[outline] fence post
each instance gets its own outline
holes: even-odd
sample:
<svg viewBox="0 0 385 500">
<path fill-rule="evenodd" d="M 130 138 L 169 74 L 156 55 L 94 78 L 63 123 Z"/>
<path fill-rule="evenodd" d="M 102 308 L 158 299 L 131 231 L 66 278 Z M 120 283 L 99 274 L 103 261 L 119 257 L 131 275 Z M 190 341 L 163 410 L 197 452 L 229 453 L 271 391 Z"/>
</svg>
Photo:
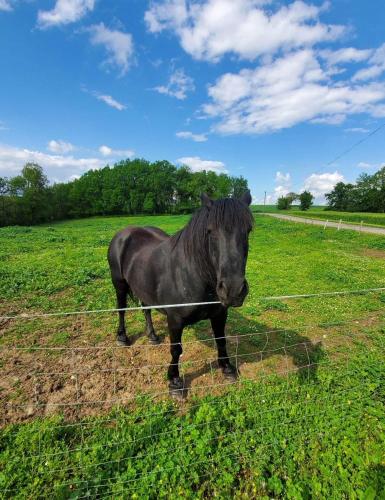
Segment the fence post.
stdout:
<svg viewBox="0 0 385 500">
<path fill-rule="evenodd" d="M 328 222 L 328 219 L 327 219 L 324 225 L 323 229 L 325 230 L 327 226 Z"/>
<path fill-rule="evenodd" d="M 338 228 L 338 232 L 340 230 L 341 222 L 342 224 L 342 219 L 340 219 L 339 221 Z"/>
<path fill-rule="evenodd" d="M 360 232 L 362 232 L 363 226 L 363 221 L 361 221 L 360 228 Z"/>
</svg>

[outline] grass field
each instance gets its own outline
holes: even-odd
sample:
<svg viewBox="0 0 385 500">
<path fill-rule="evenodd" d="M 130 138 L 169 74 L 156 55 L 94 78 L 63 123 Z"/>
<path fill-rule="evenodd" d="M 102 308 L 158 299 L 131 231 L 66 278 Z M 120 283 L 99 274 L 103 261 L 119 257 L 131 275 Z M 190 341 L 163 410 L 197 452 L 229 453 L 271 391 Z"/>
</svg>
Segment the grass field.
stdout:
<svg viewBox="0 0 385 500">
<path fill-rule="evenodd" d="M 269 205 L 265 206 L 261 205 L 254 205 L 252 208 L 255 213 L 261 213 L 265 212 L 272 213 L 279 213 L 302 217 L 325 220 L 336 221 L 341 220 L 346 223 L 360 224 L 362 222 L 366 225 L 378 226 L 380 227 L 385 226 L 385 213 L 347 212 L 325 210 L 325 207 L 317 206 L 312 207 L 307 211 L 301 211 L 297 206 L 293 206 L 290 210 L 278 210 L 275 205 Z"/>
<path fill-rule="evenodd" d="M 227 386 L 215 366 L 215 353 L 207 321 L 186 330 L 182 369 L 189 389 L 188 399 L 182 404 L 168 400 L 165 367 L 169 360 L 167 342 L 151 349 L 142 335 L 144 324 L 141 313 L 129 314 L 127 329 L 137 340 L 131 349 L 113 349 L 116 318 L 109 314 L 1 322 L 2 376 L 0 397 L 2 414 L 0 487 L 5 498 L 70 498 L 106 496 L 117 498 L 200 498 L 216 496 L 220 498 L 381 498 L 385 496 L 385 293 L 288 301 L 259 299 L 265 296 L 383 287 L 385 282 L 385 237 L 321 229 L 317 227 L 293 224 L 256 215 L 256 226 L 251 236 L 247 274 L 250 285 L 250 294 L 242 309 L 231 310 L 228 326 L 230 354 L 237 359 L 242 377 L 236 386 Z M 97 218 L 59 223 L 51 226 L 5 228 L 0 230 L 0 311 L 8 313 L 109 308 L 115 305 L 106 262 L 106 248 L 114 232 L 129 223 L 156 225 L 172 233 L 188 220 L 184 216 L 120 218 Z M 163 338 L 166 334 L 164 318 L 155 313 L 155 325 Z"/>
</svg>

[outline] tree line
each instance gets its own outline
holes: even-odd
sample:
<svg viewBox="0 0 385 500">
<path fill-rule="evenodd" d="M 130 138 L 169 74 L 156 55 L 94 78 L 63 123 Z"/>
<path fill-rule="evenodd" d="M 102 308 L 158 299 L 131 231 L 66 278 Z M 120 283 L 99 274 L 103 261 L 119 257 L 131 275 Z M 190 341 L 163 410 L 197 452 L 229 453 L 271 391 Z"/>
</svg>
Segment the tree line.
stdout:
<svg viewBox="0 0 385 500">
<path fill-rule="evenodd" d="M 326 195 L 328 202 L 328 208 L 332 210 L 355 212 L 370 212 L 385 213 L 385 165 L 381 169 L 372 175 L 364 173 L 359 176 L 355 184 L 341 182 L 337 183 L 332 191 Z"/>
<path fill-rule="evenodd" d="M 310 192 L 305 190 L 301 194 L 297 194 L 293 192 L 289 193 L 285 196 L 279 197 L 277 201 L 277 208 L 280 210 L 287 210 L 291 208 L 294 201 L 299 201 L 299 208 L 304 211 L 308 210 L 313 204 L 314 196 Z"/>
<path fill-rule="evenodd" d="M 0 226 L 13 225 L 30 225 L 57 220 L 100 215 L 190 213 L 200 204 L 200 195 L 203 191 L 214 198 L 242 195 L 248 188 L 247 180 L 242 177 L 233 177 L 223 173 L 218 174 L 212 171 L 192 172 L 187 166 L 177 167 L 167 161 L 150 162 L 143 159 L 126 160 L 101 169 L 88 171 L 79 178 L 69 182 L 57 183 L 50 185 L 42 167 L 34 163 L 26 164 L 19 175 L 11 178 L 0 178 Z"/>
<path fill-rule="evenodd" d="M 325 195 L 328 203 L 326 209 L 330 210 L 354 212 L 364 212 L 385 213 L 385 165 L 380 170 L 371 175 L 366 173 L 361 174 L 358 178 L 355 184 L 340 182 L 336 184 L 331 192 Z M 290 209 L 294 201 L 299 201 L 299 208 L 302 210 L 307 210 L 312 206 L 314 198 L 312 194 L 308 190 L 300 194 L 290 193 L 277 199 L 277 208 L 281 210 L 286 210 Z"/>
</svg>

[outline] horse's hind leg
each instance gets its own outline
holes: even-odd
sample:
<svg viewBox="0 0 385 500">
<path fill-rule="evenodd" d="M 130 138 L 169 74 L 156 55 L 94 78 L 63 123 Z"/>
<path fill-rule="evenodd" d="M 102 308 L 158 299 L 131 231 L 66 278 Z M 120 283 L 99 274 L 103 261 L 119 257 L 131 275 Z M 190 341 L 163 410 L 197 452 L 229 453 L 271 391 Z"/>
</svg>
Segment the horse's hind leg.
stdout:
<svg viewBox="0 0 385 500">
<path fill-rule="evenodd" d="M 118 281 L 120 282 L 114 283 L 116 291 L 117 301 L 117 309 L 123 309 L 127 307 L 127 301 L 128 285 L 123 281 Z M 129 346 L 130 342 L 126 334 L 125 325 L 125 311 L 119 311 L 119 325 L 117 333 L 117 344 L 124 346 Z"/>
<path fill-rule="evenodd" d="M 146 332 L 148 337 L 151 344 L 158 344 L 160 343 L 160 339 L 158 335 L 155 332 L 152 320 L 151 309 L 144 309 L 144 314 L 146 322 Z M 143 304 L 142 302 L 142 306 L 145 306 L 144 302 Z"/>
</svg>

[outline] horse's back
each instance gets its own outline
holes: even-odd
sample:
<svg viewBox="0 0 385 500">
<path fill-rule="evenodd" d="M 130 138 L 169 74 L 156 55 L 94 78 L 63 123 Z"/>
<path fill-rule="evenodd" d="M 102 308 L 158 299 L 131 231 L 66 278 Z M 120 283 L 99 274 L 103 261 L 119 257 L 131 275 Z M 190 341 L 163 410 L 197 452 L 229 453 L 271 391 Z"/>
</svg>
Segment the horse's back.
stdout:
<svg viewBox="0 0 385 500">
<path fill-rule="evenodd" d="M 108 253 L 108 259 L 111 270 L 112 278 L 116 280 L 124 279 L 129 271 L 135 260 L 139 256 L 144 257 L 150 251 L 169 238 L 169 235 L 160 229 L 155 227 L 149 226 L 142 227 L 138 226 L 129 226 L 115 234 L 109 246 Z"/>
</svg>

